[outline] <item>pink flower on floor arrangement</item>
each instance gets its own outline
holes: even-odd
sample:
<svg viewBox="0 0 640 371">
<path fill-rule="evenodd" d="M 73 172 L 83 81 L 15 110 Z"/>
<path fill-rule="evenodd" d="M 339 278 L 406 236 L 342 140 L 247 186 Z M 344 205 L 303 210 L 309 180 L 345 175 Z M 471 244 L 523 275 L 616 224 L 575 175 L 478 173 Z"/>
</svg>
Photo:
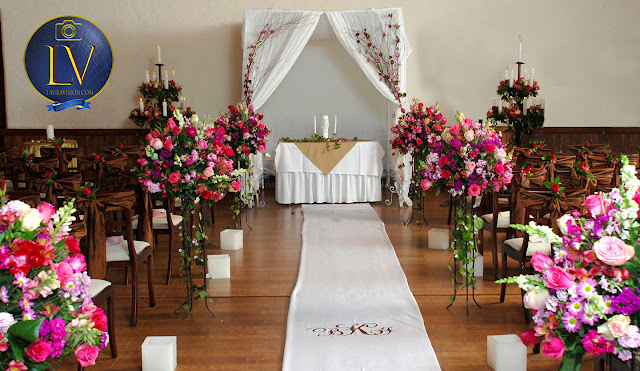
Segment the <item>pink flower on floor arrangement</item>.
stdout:
<svg viewBox="0 0 640 371">
<path fill-rule="evenodd" d="M 0 278 L 0 366 L 1 370 L 43 370 L 51 367 L 47 360 L 59 361 L 62 357 L 85 348 L 92 348 L 92 362 L 109 341 L 107 333 L 107 320 L 101 309 L 95 307 L 88 292 L 91 278 L 87 276 L 85 260 L 79 249 L 78 242 L 69 235 L 70 225 L 74 220 L 73 201 L 56 211 L 51 204 L 43 203 L 35 209 L 20 201 L 7 201 L 4 194 L 5 189 L 0 189 Z M 77 356 L 80 363 L 85 361 L 84 357 Z M 103 314 L 99 319 L 95 316 L 99 311 Z"/>
<path fill-rule="evenodd" d="M 545 289 L 549 294 L 544 303 L 536 303 L 532 307 L 534 328 L 521 335 L 524 345 L 542 341 L 542 352 L 557 359 L 562 358 L 561 370 L 579 365 L 586 352 L 596 356 L 608 353 L 615 354 L 621 361 L 628 361 L 640 345 L 639 321 L 640 307 L 640 260 L 635 252 L 639 249 L 640 223 L 638 216 L 639 207 L 635 197 L 640 187 L 635 168 L 628 164 L 628 159 L 623 156 L 621 174 L 622 185 L 607 193 L 602 193 L 588 197 L 584 204 L 587 213 L 583 215 L 577 210 L 558 220 L 563 236 L 556 235 L 549 227 L 533 225 L 514 227 L 550 242 L 552 246 L 552 257 L 536 252 L 531 259 L 536 275 L 524 275 L 502 279 L 498 283 L 517 283 L 525 292 L 525 304 L 533 302 L 527 299 L 534 292 Z"/>
</svg>

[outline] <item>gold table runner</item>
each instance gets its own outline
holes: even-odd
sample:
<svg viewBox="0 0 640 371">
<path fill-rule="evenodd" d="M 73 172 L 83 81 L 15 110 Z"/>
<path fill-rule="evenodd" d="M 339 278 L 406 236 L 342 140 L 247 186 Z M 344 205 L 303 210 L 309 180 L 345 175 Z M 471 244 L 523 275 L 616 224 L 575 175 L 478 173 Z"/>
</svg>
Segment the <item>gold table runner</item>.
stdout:
<svg viewBox="0 0 640 371">
<path fill-rule="evenodd" d="M 306 157 L 327 176 L 342 159 L 355 145 L 358 141 L 349 140 L 344 142 L 340 143 L 340 148 L 335 148 L 335 143 L 331 142 L 294 142 L 295 144 Z"/>
</svg>

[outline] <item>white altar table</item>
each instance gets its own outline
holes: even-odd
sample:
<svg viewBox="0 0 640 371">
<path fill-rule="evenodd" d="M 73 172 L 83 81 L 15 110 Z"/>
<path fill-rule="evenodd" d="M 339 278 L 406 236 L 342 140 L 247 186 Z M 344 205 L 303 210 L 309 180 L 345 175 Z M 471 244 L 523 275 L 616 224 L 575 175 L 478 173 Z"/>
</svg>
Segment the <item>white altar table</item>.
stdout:
<svg viewBox="0 0 640 371">
<path fill-rule="evenodd" d="M 302 153 L 295 143 L 285 142 L 280 142 L 276 148 L 275 153 L 276 188 L 276 202 L 283 204 L 316 203 L 337 203 L 370 202 L 381 201 L 382 197 L 381 184 L 381 179 L 383 172 L 382 160 L 384 153 L 382 146 L 376 141 L 359 141 L 355 145 L 329 173 L 325 174 Z"/>
</svg>

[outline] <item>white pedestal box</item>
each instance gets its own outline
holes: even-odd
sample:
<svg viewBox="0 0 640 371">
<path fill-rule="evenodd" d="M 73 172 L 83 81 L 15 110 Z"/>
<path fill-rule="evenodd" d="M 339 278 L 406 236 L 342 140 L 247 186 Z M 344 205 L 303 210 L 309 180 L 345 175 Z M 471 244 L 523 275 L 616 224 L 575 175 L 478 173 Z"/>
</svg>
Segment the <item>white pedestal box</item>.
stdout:
<svg viewBox="0 0 640 371">
<path fill-rule="evenodd" d="M 174 371 L 177 366 L 177 336 L 147 336 L 142 345 L 142 371 Z"/>
<path fill-rule="evenodd" d="M 484 276 L 483 275 L 483 255 L 482 255 L 477 252 L 477 255 L 474 261 L 474 277 Z"/>
<path fill-rule="evenodd" d="M 230 278 L 230 258 L 228 254 L 223 254 L 219 255 L 207 255 L 208 271 L 211 279 L 219 279 Z"/>
<path fill-rule="evenodd" d="M 506 335 L 493 335 L 487 336 L 487 363 L 493 370 L 500 371 L 526 371 L 527 359 L 527 347 L 521 341 L 520 336 L 513 334 Z"/>
<path fill-rule="evenodd" d="M 227 229 L 220 232 L 221 249 L 226 250 L 238 250 L 243 248 L 243 230 Z"/>
<path fill-rule="evenodd" d="M 428 233 L 428 248 L 433 249 L 449 249 L 449 229 L 437 228 L 432 228 Z"/>
</svg>

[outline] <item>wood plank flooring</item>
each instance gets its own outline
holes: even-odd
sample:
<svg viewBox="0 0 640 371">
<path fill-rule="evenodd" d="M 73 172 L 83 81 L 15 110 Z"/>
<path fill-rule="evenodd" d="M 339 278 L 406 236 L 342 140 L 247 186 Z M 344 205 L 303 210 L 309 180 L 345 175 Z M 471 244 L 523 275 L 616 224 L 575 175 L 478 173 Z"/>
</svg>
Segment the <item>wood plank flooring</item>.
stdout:
<svg viewBox="0 0 640 371">
<path fill-rule="evenodd" d="M 196 302 L 194 310 L 187 318 L 174 312 L 181 304 L 185 289 L 179 278 L 178 266 L 174 266 L 173 279 L 170 285 L 163 285 L 166 270 L 168 241 L 162 235 L 155 256 L 156 308 L 149 308 L 146 286 L 146 268 L 142 267 L 138 325 L 134 328 L 129 327 L 130 285 L 123 285 L 123 271 L 111 270 L 107 278 L 115 284 L 116 300 L 116 335 L 119 357 L 113 360 L 107 347 L 91 370 L 141 370 L 141 345 L 146 336 L 176 335 L 178 339 L 178 370 L 281 370 L 289 297 L 296 283 L 300 254 L 303 217 L 299 206 L 280 205 L 275 202 L 273 189 L 268 187 L 263 194 L 267 206 L 248 210 L 247 217 L 252 230 L 248 228 L 243 213 L 244 248 L 237 251 L 219 250 L 219 232 L 230 224 L 230 200 L 226 199 L 216 206 L 216 224 L 207 232 L 214 247 L 208 254 L 229 254 L 231 259 L 231 280 L 212 280 L 210 292 L 216 299 L 213 316 L 206 311 L 203 302 Z M 448 297 L 453 293 L 448 265 L 453 255 L 450 250 L 427 249 L 427 233 L 431 227 L 446 227 L 447 208 L 440 206 L 446 199 L 429 196 L 426 217 L 430 224 L 424 227 L 404 226 L 401 221 L 409 216 L 410 208 L 399 208 L 395 197 L 393 206 L 386 206 L 382 201 L 372 205 L 386 225 L 386 229 L 422 313 L 430 340 L 443 370 L 489 370 L 486 361 L 486 336 L 494 334 L 519 333 L 529 328 L 524 322 L 519 289 L 514 286 L 508 289 L 506 303 L 499 303 L 499 286 L 493 282 L 490 251 L 484 251 L 484 277 L 478 277 L 476 297 L 482 308 L 470 305 L 470 314 L 466 316 L 464 295 L 447 311 Z M 529 347 L 528 370 L 554 370 L 560 363 L 549 357 L 532 354 Z M 71 356 L 56 369 L 73 370 L 75 366 Z M 592 357 L 585 357 L 583 370 L 593 370 Z M 485 232 L 485 246 L 489 246 L 489 238 Z M 515 272 L 515 265 L 511 261 L 510 268 Z"/>
</svg>

